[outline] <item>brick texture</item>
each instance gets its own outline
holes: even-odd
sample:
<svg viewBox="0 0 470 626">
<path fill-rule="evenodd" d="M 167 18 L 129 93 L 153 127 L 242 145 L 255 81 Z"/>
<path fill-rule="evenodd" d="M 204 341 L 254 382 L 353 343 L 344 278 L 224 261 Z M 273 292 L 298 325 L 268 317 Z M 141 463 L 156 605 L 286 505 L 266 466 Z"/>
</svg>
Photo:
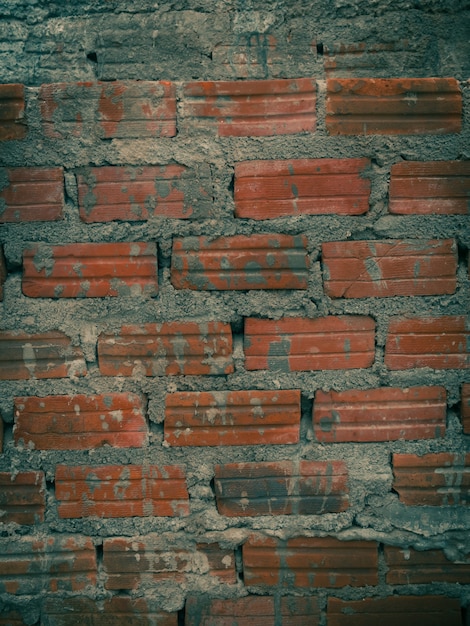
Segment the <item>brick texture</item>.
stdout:
<svg viewBox="0 0 470 626">
<path fill-rule="evenodd" d="M 446 390 L 442 387 L 413 387 L 405 389 L 390 387 L 365 390 L 351 390 L 339 392 L 332 391 L 326 392 L 318 390 L 315 394 L 313 414 L 314 433 L 318 441 L 331 443 L 338 442 L 371 442 L 404 439 L 426 439 L 444 436 L 446 428 Z"/>
<path fill-rule="evenodd" d="M 348 475 L 345 463 L 341 461 L 301 461 L 297 463 L 290 461 L 278 461 L 280 462 L 236 463 L 215 466 L 215 491 L 218 510 L 222 515 L 231 516 L 280 515 L 300 515 L 334 513 L 346 510 L 349 504 L 347 483 Z"/>
<path fill-rule="evenodd" d="M 245 345 L 246 366 L 247 370 L 266 369 L 277 371 L 327 370 L 371 367 L 374 359 L 374 338 L 375 323 L 370 317 L 356 316 L 329 316 L 324 318 L 309 319 L 305 318 L 285 318 L 278 321 L 250 318 L 245 321 Z"/>
<path fill-rule="evenodd" d="M 461 419 L 463 427 L 464 434 L 470 434 L 470 383 L 462 384 L 461 393 Z"/>
<path fill-rule="evenodd" d="M 209 290 L 289 289 L 306 289 L 308 280 L 308 260 L 306 248 L 307 240 L 305 236 L 296 236 L 269 234 L 260 235 L 226 237 L 210 241 L 205 237 L 190 237 L 174 240 L 171 273 L 173 286 L 178 289 Z"/>
<path fill-rule="evenodd" d="M 5 257 L 3 252 L 3 248 L 4 247 L 0 246 L 0 301 L 4 300 L 3 299 L 4 293 L 4 285 L 6 281 L 8 274 Z"/>
<path fill-rule="evenodd" d="M 2 84 L 0 87 L 0 141 L 17 140 L 23 139 L 27 133 L 27 128 L 24 122 L 25 101 L 24 86 L 21 84 Z"/>
<path fill-rule="evenodd" d="M 8 523 L 13 522 L 24 525 L 31 525 L 45 521 L 44 517 L 46 501 L 45 486 L 45 477 L 43 472 L 37 471 L 32 471 L 28 472 L 21 472 L 15 475 L 5 472 L 0 472 L 0 519 L 2 523 Z"/>
<path fill-rule="evenodd" d="M 30 297 L 47 297 L 60 298 L 83 297 L 101 297 L 125 295 L 136 296 L 153 296 L 157 294 L 158 288 L 156 245 L 152 243 L 136 242 L 132 243 L 85 243 L 60 246 L 51 246 L 44 244 L 38 244 L 24 251 L 23 260 L 24 266 L 23 293 Z"/>
<path fill-rule="evenodd" d="M 0 186 L 0 223 L 12 222 L 49 221 L 59 220 L 63 218 L 64 195 L 63 190 L 63 169 L 59 167 L 47 168 L 22 167 L 20 168 L 0 168 L 0 178 L 3 182 Z"/>
<path fill-rule="evenodd" d="M 366 213 L 369 207 L 370 181 L 366 176 L 371 160 L 364 158 L 356 159 L 315 159 L 247 161 L 235 164 L 235 179 L 234 196 L 236 217 L 262 220 L 283 216 L 331 214 L 348 215 L 360 215 Z"/>
<path fill-rule="evenodd" d="M 470 584 L 470 554 L 460 557 L 458 562 L 454 562 L 441 550 L 430 550 L 418 551 L 413 549 L 399 548 L 392 546 L 385 546 L 384 550 L 385 560 L 388 570 L 386 577 L 386 583 L 394 585 L 401 585 L 445 582 L 449 583 Z"/>
</svg>

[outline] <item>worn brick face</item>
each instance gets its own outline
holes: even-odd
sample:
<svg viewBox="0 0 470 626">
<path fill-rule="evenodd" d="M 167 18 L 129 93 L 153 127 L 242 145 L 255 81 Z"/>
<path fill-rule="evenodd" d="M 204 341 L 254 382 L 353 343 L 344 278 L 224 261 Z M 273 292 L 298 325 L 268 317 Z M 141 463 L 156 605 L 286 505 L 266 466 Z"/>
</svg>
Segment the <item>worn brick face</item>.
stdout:
<svg viewBox="0 0 470 626">
<path fill-rule="evenodd" d="M 0 141 L 17 140 L 23 139 L 27 133 L 27 128 L 24 121 L 25 102 L 24 85 L 20 84 L 2 84 L 0 87 Z"/>
<path fill-rule="evenodd" d="M 6 263 L 5 257 L 3 251 L 3 246 L 0 246 L 0 301 L 4 300 L 3 299 L 4 293 L 4 285 L 6 281 L 8 273 Z"/>
<path fill-rule="evenodd" d="M 470 383 L 466 383 L 462 385 L 461 392 L 461 419 L 463 427 L 464 434 L 470 434 Z"/>
<path fill-rule="evenodd" d="M 55 221 L 63 218 L 64 190 L 63 169 L 59 167 L 50 168 L 28 167 L 18 168 L 0 168 L 0 219 L 0 223 L 13 222 L 17 223 L 35 221 Z"/>
<path fill-rule="evenodd" d="M 446 556 L 445 552 L 441 550 L 417 550 L 409 548 L 400 548 L 393 546 L 385 546 L 384 550 L 385 560 L 388 570 L 386 577 L 386 583 L 393 585 L 403 585 L 445 582 L 449 583 L 470 584 L 470 554 L 458 557 L 458 562 L 454 562 Z"/>
<path fill-rule="evenodd" d="M 28 472 L 21 472 L 15 475 L 7 472 L 0 472 L 0 517 L 1 523 L 7 523 L 14 522 L 18 524 L 32 525 L 44 521 L 44 517 L 46 501 L 45 484 L 45 476 L 43 472 L 37 471 L 32 471 Z"/>
</svg>

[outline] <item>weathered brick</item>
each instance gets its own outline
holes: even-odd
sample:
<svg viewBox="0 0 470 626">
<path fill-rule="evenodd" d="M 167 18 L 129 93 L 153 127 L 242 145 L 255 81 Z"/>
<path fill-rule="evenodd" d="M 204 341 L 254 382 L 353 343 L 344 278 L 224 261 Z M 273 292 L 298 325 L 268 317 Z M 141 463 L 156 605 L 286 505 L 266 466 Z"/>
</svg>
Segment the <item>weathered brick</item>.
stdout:
<svg viewBox="0 0 470 626">
<path fill-rule="evenodd" d="M 97 584 L 97 569 L 96 552 L 91 538 L 80 535 L 64 535 L 60 534 L 52 536 L 13 536 L 6 538 L 0 538 L 0 592 L 16 595 L 63 592 L 77 592 L 82 591 Z"/>
<path fill-rule="evenodd" d="M 101 374 L 108 376 L 132 376 L 140 372 L 148 376 L 181 375 L 224 375 L 233 372 L 231 327 L 222 322 L 208 322 L 202 323 L 178 321 L 158 324 L 132 325 L 123 326 L 120 332 L 115 334 L 102 333 L 98 339 L 98 357 Z"/>
<path fill-rule="evenodd" d="M 183 219 L 209 218 L 212 214 L 211 185 L 210 167 L 206 165 L 193 168 L 175 164 L 168 165 L 133 167 L 109 166 L 90 168 L 80 171 L 77 176 L 78 184 L 80 217 L 86 223 L 117 221 L 144 221 L 155 216 Z"/>
<path fill-rule="evenodd" d="M 23 139 L 28 131 L 24 121 L 25 99 L 24 90 L 24 85 L 20 84 L 2 84 L 0 87 L 0 141 L 15 140 Z"/>
<path fill-rule="evenodd" d="M 217 577 L 220 581 L 228 584 L 232 584 L 236 582 L 235 563 L 235 556 L 233 552 L 223 548 L 217 543 L 197 543 L 196 546 L 197 551 L 202 555 L 209 568 L 208 573 L 212 576 Z"/>
<path fill-rule="evenodd" d="M 4 289 L 4 285 L 6 281 L 8 273 L 6 263 L 5 257 L 3 251 L 3 246 L 0 246 L 0 301 L 4 300 L 3 299 Z"/>
<path fill-rule="evenodd" d="M 164 428 L 165 440 L 168 444 L 175 446 L 202 446 L 278 444 L 291 444 L 299 442 L 300 418 L 300 390 L 277 390 L 273 391 L 241 390 L 243 391 L 183 392 L 166 395 Z"/>
<path fill-rule="evenodd" d="M 470 345 L 470 330 L 465 316 L 443 316 L 441 317 L 417 318 L 395 318 L 390 321 L 385 350 L 385 365 L 392 370 L 407 369 L 415 367 L 431 367 L 437 369 L 468 368 L 470 364 L 470 358 L 468 350 Z"/>
<path fill-rule="evenodd" d="M 394 479 L 393 488 L 399 495 L 400 501 L 407 505 L 421 506 L 426 505 L 435 506 L 458 505 L 470 505 L 470 454 L 443 452 L 427 454 L 421 457 L 413 454 L 393 454 L 393 467 Z"/>
<path fill-rule="evenodd" d="M 0 523 L 7 523 L 14 522 L 18 524 L 31 525 L 44 521 L 45 505 L 45 477 L 44 472 L 36 471 L 30 471 L 28 472 L 21 472 L 15 475 L 7 472 L 0 472 Z"/>
<path fill-rule="evenodd" d="M 15 609 L 11 609 L 4 607 L 0 616 L 0 626 L 28 626 L 27 622 L 20 611 Z"/>
<path fill-rule="evenodd" d="M 450 560 L 442 550 L 428 550 L 418 551 L 414 549 L 391 546 L 385 546 L 384 550 L 385 560 L 388 570 L 386 577 L 386 583 L 393 585 L 402 585 L 443 582 L 465 584 L 470 584 L 470 554 L 460 557 L 457 563 Z"/>
<path fill-rule="evenodd" d="M 369 442 L 399 440 L 426 439 L 444 436 L 446 427 L 446 391 L 443 387 L 431 386 L 429 387 L 412 387 L 404 389 L 391 387 L 363 390 L 333 391 L 325 392 L 318 390 L 315 394 L 313 413 L 314 433 L 319 442 Z"/>
<path fill-rule="evenodd" d="M 62 139 L 74 136 L 83 137 L 94 136 L 102 139 L 119 138 L 141 138 L 172 137 L 176 135 L 176 101 L 174 84 L 166 81 L 116 81 L 114 82 L 88 82 L 45 84 L 40 87 L 39 98 L 44 133 L 48 138 Z"/>
<path fill-rule="evenodd" d="M 86 395 L 31 397 L 17 397 L 14 402 L 15 424 L 13 432 L 15 443 L 42 450 L 62 449 L 67 450 L 89 449 L 99 447 L 107 444 L 118 448 L 143 446 L 147 440 L 148 430 L 145 418 L 142 397 L 132 393 L 109 393 L 100 395 Z"/>
<path fill-rule="evenodd" d="M 189 515 L 189 498 L 187 490 L 184 469 L 180 466 L 166 466 L 112 465 L 95 467 L 87 466 L 70 466 L 60 465 L 56 467 L 55 484 L 56 497 L 59 502 L 58 508 L 59 518 L 75 518 L 93 516 L 110 518 L 121 517 L 141 517 L 156 516 L 169 517 Z"/>
<path fill-rule="evenodd" d="M 330 135 L 405 134 L 433 134 L 456 133 L 461 131 L 462 98 L 458 82 L 455 78 L 401 78 L 389 79 L 370 78 L 332 79 L 327 80 L 326 125 Z"/>
<path fill-rule="evenodd" d="M 198 125 L 214 127 L 220 136 L 265 136 L 291 134 L 305 132 L 314 132 L 316 121 L 315 111 L 316 93 L 315 80 L 309 78 L 283 79 L 234 81 L 201 81 L 184 84 L 182 108 L 183 119 L 188 120 L 193 126 Z"/>
<path fill-rule="evenodd" d="M 324 370 L 362 368 L 370 367 L 374 361 L 375 351 L 375 324 L 373 318 L 362 316 L 328 316 L 323 318 L 310 319 L 306 318 L 284 318 L 277 321 L 265 319 L 248 318 L 245 322 L 245 339 L 244 343 L 246 360 L 245 365 L 248 370 L 265 369 L 278 371 Z"/>
<path fill-rule="evenodd" d="M 470 194 L 470 161 L 435 161 L 425 162 L 403 161 L 393 165 L 391 171 L 389 197 L 389 212 L 395 214 L 468 214 L 468 198 Z"/>
<path fill-rule="evenodd" d="M 52 331 L 39 334 L 31 334 L 13 331 L 2 331 L 0 335 L 0 380 L 12 380 L 74 377 L 86 375 L 86 364 L 81 349 L 72 345 L 70 338 L 60 331 Z"/>
<path fill-rule="evenodd" d="M 235 463 L 215 466 L 215 491 L 218 511 L 223 515 L 232 516 L 282 515 L 315 515 L 345 511 L 349 507 L 348 488 L 348 473 L 344 461 L 301 461 L 297 463 L 290 461 L 277 461 L 279 462 Z"/>
<path fill-rule="evenodd" d="M 286 58 L 284 46 L 279 46 L 279 40 L 272 35 L 265 33 L 245 33 L 236 35 L 235 41 L 228 43 L 219 43 L 213 48 L 212 59 L 217 66 L 222 66 L 228 73 L 237 78 L 265 78 L 269 76 L 279 76 Z"/>
<path fill-rule="evenodd" d="M 395 595 L 382 598 L 365 598 L 361 600 L 344 600 L 329 597 L 327 613 L 328 626 L 372 626 L 378 624 L 385 626 L 433 626 L 461 626 L 461 611 L 459 599 L 442 596 L 402 596 Z"/>
<path fill-rule="evenodd" d="M 370 161 L 364 158 L 358 159 L 310 159 L 267 161 L 248 161 L 235 164 L 235 177 L 234 196 L 236 217 L 260 220 L 292 215 L 305 214 L 313 215 L 327 214 L 359 215 L 367 212 L 369 206 L 370 180 L 365 177 Z"/>
<path fill-rule="evenodd" d="M 470 383 L 466 383 L 462 385 L 461 392 L 461 419 L 463 427 L 463 432 L 466 434 L 470 434 Z"/>
<path fill-rule="evenodd" d="M 212 290 L 286 289 L 306 289 L 308 285 L 308 273 L 307 238 L 302 235 L 295 236 L 271 234 L 254 235 L 248 236 L 241 235 L 213 240 L 206 237 L 190 237 L 174 239 L 171 272 L 172 285 L 177 289 Z"/>
<path fill-rule="evenodd" d="M 329 537 L 297 537 L 286 540 L 252 534 L 243 546 L 244 583 L 248 586 L 271 586 L 311 588 L 323 587 L 332 588 L 339 588 L 350 585 L 355 587 L 378 584 L 378 545 L 373 541 L 342 541 Z"/>
<path fill-rule="evenodd" d="M 19 167 L 17 168 L 0 168 L 0 223 L 12 222 L 53 221 L 63 219 L 64 191 L 63 169 L 59 167 L 50 168 L 28 167 Z"/>
<path fill-rule="evenodd" d="M 191 596 L 186 600 L 185 613 L 185 626 L 192 626 L 250 626 L 274 626 L 279 626 L 320 626 L 320 612 L 318 598 L 313 596 L 309 597 L 284 596 L 277 598 L 270 596 L 250 596 L 234 599 L 215 599 L 204 596 Z"/>
<path fill-rule="evenodd" d="M 24 271 L 22 286 L 23 293 L 30 297 L 72 298 L 77 297 L 103 297 L 124 295 L 139 296 L 155 296 L 158 291 L 158 281 L 156 247 L 155 243 L 134 242 L 130 243 L 77 243 L 59 246 L 51 246 L 47 244 L 36 244 L 24 251 L 23 259 Z"/>
<path fill-rule="evenodd" d="M 452 294 L 456 291 L 457 249 L 455 239 L 439 240 L 340 241 L 324 243 L 322 247 L 322 254 L 324 274 L 324 287 L 326 294 L 333 298 L 352 298 Z"/>
</svg>

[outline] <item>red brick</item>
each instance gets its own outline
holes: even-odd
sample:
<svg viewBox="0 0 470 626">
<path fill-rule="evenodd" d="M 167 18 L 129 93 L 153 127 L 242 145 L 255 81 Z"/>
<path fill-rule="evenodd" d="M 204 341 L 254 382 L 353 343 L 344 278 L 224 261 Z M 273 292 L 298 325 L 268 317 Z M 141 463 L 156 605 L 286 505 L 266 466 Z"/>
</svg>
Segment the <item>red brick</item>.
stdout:
<svg viewBox="0 0 470 626">
<path fill-rule="evenodd" d="M 45 476 L 43 472 L 37 471 L 30 471 L 28 472 L 21 472 L 15 475 L 7 472 L 0 472 L 0 523 L 7 523 L 14 522 L 18 524 L 31 525 L 44 521 L 45 505 Z"/>
<path fill-rule="evenodd" d="M 12 222 L 51 221 L 63 219 L 64 192 L 63 171 L 62 167 L 47 168 L 19 167 L 17 168 L 0 168 L 0 212 L 0 223 Z"/>
<path fill-rule="evenodd" d="M 329 537 L 300 537 L 284 540 L 252 534 L 243 547 L 244 583 L 248 586 L 272 586 L 310 588 L 324 587 L 331 588 L 339 588 L 350 585 L 355 587 L 378 584 L 378 547 L 375 542 L 363 541 L 342 541 Z"/>
<path fill-rule="evenodd" d="M 279 461 L 275 462 L 245 463 L 235 463 L 215 466 L 215 490 L 218 512 L 227 516 L 289 515 L 315 515 L 345 511 L 349 507 L 348 488 L 348 473 L 345 463 L 341 461 L 301 461 L 297 463 L 290 461 Z"/>
<path fill-rule="evenodd" d="M 395 214 L 468 214 L 468 198 L 470 194 L 470 161 L 446 161 L 412 162 L 403 161 L 392 166 L 391 171 L 389 199 L 389 212 Z"/>
<path fill-rule="evenodd" d="M 116 81 L 114 82 L 99 82 L 59 83 L 42 85 L 39 92 L 39 99 L 44 133 L 47 137 L 61 139 L 73 136 L 95 136 L 102 139 L 119 138 L 139 138 L 172 137 L 176 135 L 176 101 L 174 84 L 166 81 L 157 82 L 149 81 Z"/>
<path fill-rule="evenodd" d="M 29 624 L 23 617 L 20 611 L 13 609 L 7 609 L 6 607 L 2 610 L 2 614 L 0 616 L 0 626 L 29 626 Z"/>
<path fill-rule="evenodd" d="M 247 318 L 245 324 L 245 365 L 248 370 L 263 369 L 278 371 L 326 370 L 370 367 L 375 359 L 375 324 L 372 318 L 363 316 L 329 316 L 322 318 L 311 319 L 305 318 L 284 318 L 277 321 L 265 319 Z"/>
<path fill-rule="evenodd" d="M 210 167 L 205 165 L 191 169 L 181 165 L 172 164 L 168 165 L 133 167 L 107 166 L 85 169 L 78 174 L 78 185 L 80 217 L 86 223 L 117 221 L 144 221 L 155 216 L 183 219 L 211 217 L 212 210 Z"/>
<path fill-rule="evenodd" d="M 346 601 L 336 598 L 329 598 L 327 614 L 328 626 L 375 626 L 379 624 L 383 626 L 434 626 L 461 626 L 461 612 L 459 599 L 442 596 L 400 596 L 394 595 L 382 598 L 365 598 L 361 600 Z"/>
<path fill-rule="evenodd" d="M 272 391 L 245 390 L 241 391 L 183 392 L 166 395 L 164 430 L 166 442 L 174 446 L 212 446 L 229 445 L 291 444 L 299 442 L 300 418 L 300 390 L 280 390 Z"/>
<path fill-rule="evenodd" d="M 456 291 L 457 249 L 454 239 L 440 240 L 342 241 L 323 243 L 322 252 L 324 274 L 324 287 L 326 294 L 333 298 L 352 298 L 452 294 Z"/>
<path fill-rule="evenodd" d="M 384 550 L 385 560 L 388 570 L 386 577 L 386 583 L 393 585 L 402 585 L 445 582 L 449 583 L 470 584 L 470 553 L 455 562 L 447 558 L 443 550 L 428 550 L 420 551 L 390 546 L 385 546 Z"/>
<path fill-rule="evenodd" d="M 285 596 L 277 598 L 270 596 L 249 596 L 233 599 L 214 599 L 203 596 L 190 596 L 187 600 L 185 610 L 185 626 L 274 626 L 306 626 L 320 626 L 320 611 L 317 597 L 307 597 Z"/>
<path fill-rule="evenodd" d="M 458 505 L 470 505 L 470 454 L 443 452 L 442 453 L 428 454 L 421 457 L 413 454 L 393 454 L 393 465 L 394 479 L 393 488 L 399 495 L 400 501 L 407 505 L 421 506 L 426 505 L 435 506 Z"/>
<path fill-rule="evenodd" d="M 4 290 L 3 286 L 6 281 L 8 273 L 6 265 L 6 262 L 2 246 L 0 246 L 0 301 L 4 300 L 3 299 Z"/>
<path fill-rule="evenodd" d="M 97 467 L 85 466 L 70 466 L 60 465 L 56 467 L 55 484 L 56 497 L 59 502 L 58 511 L 60 518 L 76 518 L 94 516 L 104 518 L 157 516 L 162 517 L 189 516 L 189 498 L 187 490 L 184 469 L 180 466 L 170 466 L 110 465 Z"/>
<path fill-rule="evenodd" d="M 75 377 L 86 375 L 85 361 L 82 352 L 79 348 L 72 346 L 70 338 L 58 331 L 52 331 L 39 334 L 31 334 L 13 331 L 2 331 L 0 335 L 0 380 L 14 380 Z"/>
<path fill-rule="evenodd" d="M 461 419 L 463 427 L 463 432 L 466 434 L 470 434 L 470 383 L 466 383 L 462 385 L 461 392 Z"/>
<path fill-rule="evenodd" d="M 132 393 L 111 393 L 100 395 L 84 395 L 33 397 L 15 397 L 15 414 L 14 439 L 17 444 L 21 442 L 27 447 L 43 450 L 61 449 L 66 450 L 75 450 L 96 448 L 107 444 L 119 448 L 143 446 L 147 442 L 148 430 L 145 418 L 142 398 Z"/>
<path fill-rule="evenodd" d="M 200 553 L 207 562 L 209 569 L 208 573 L 212 576 L 217 577 L 220 581 L 228 584 L 232 584 L 236 583 L 237 579 L 235 571 L 235 555 L 230 550 L 222 549 L 218 543 L 199 543 L 195 545 L 199 554 Z"/>
<path fill-rule="evenodd" d="M 262 220 L 285 216 L 303 214 L 313 215 L 324 214 L 358 215 L 366 213 L 369 206 L 370 180 L 365 177 L 371 162 L 365 158 L 356 159 L 316 159 L 248 161 L 235 164 L 235 179 L 234 196 L 236 217 Z"/>
<path fill-rule="evenodd" d="M 210 240 L 206 237 L 189 237 L 174 240 L 172 257 L 171 276 L 173 286 L 178 289 L 211 290 L 289 289 L 306 289 L 308 285 L 308 273 L 307 238 L 302 235 L 295 236 L 271 234 L 254 235 L 248 236 L 241 235 Z"/>
<path fill-rule="evenodd" d="M 462 99 L 458 81 L 453 78 L 403 78 L 389 79 L 368 78 L 330 79 L 327 82 L 326 125 L 330 135 L 406 134 L 433 134 L 456 133 L 461 131 Z"/>
<path fill-rule="evenodd" d="M 389 326 L 385 350 L 385 365 L 392 370 L 407 369 L 415 367 L 431 367 L 437 369 L 468 368 L 470 364 L 468 349 L 470 342 L 470 333 L 466 318 L 462 316 L 444 316 L 433 318 L 400 318 L 392 319 Z"/>
<path fill-rule="evenodd" d="M 97 583 L 97 569 L 96 552 L 91 539 L 80 535 L 57 535 L 44 537 L 40 536 L 13 536 L 6 538 L 0 538 L 0 592 L 16 595 L 62 592 L 76 592 L 83 591 Z"/>
<path fill-rule="evenodd" d="M 98 339 L 98 353 L 100 372 L 107 376 L 132 376 L 139 372 L 143 372 L 147 376 L 184 375 L 223 375 L 233 372 L 231 327 L 221 322 L 183 322 L 177 321 L 158 324 L 132 325 L 122 326 L 120 333 L 100 335 Z"/>
<path fill-rule="evenodd" d="M 140 242 L 126 243 L 77 243 L 59 246 L 50 246 L 46 244 L 36 244 L 24 251 L 23 293 L 30 297 L 70 298 L 75 297 L 103 297 L 124 295 L 139 296 L 155 296 L 158 291 L 156 244 Z"/>
<path fill-rule="evenodd" d="M 23 139 L 26 136 L 27 128 L 24 122 L 25 99 L 24 92 L 24 86 L 21 84 L 2 84 L 0 87 L 0 141 Z"/>
<path fill-rule="evenodd" d="M 183 117 L 193 125 L 215 127 L 220 136 L 265 136 L 291 134 L 305 132 L 314 132 L 316 120 L 315 112 L 316 92 L 315 80 L 308 78 L 284 79 L 233 81 L 202 81 L 187 83 L 184 87 L 184 96 L 182 106 Z"/>
<path fill-rule="evenodd" d="M 330 443 L 337 442 L 371 442 L 397 440 L 427 439 L 444 436 L 446 427 L 446 392 L 444 387 L 413 387 L 404 389 L 389 387 L 365 390 L 351 390 L 339 392 L 332 391 L 324 392 L 319 390 L 315 394 L 313 414 L 314 432 L 318 441 Z"/>
</svg>

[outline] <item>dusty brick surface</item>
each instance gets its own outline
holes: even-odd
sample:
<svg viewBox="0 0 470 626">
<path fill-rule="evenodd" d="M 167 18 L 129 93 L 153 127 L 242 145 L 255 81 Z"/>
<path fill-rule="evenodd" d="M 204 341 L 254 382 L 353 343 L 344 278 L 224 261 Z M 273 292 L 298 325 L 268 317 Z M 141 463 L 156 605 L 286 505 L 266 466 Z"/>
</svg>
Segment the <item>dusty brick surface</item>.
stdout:
<svg viewBox="0 0 470 626">
<path fill-rule="evenodd" d="M 51 168 L 41 168 L 25 167 L 23 168 L 2 168 L 0 175 L 2 181 L 0 193 L 0 223 L 10 222 L 43 221 L 59 220 L 63 218 L 64 190 L 63 169 L 59 167 Z"/>
<path fill-rule="evenodd" d="M 0 141 L 19 140 L 23 139 L 26 135 L 27 131 L 27 127 L 24 123 L 25 97 L 24 94 L 24 85 L 20 84 L 1 84 L 0 89 Z"/>
<path fill-rule="evenodd" d="M 33 525 L 44 521 L 44 517 L 46 502 L 45 477 L 43 472 L 22 472 L 16 475 L 5 472 L 0 472 L 0 514 L 3 523 L 7 523 L 14 522 L 21 525 Z"/>
</svg>

